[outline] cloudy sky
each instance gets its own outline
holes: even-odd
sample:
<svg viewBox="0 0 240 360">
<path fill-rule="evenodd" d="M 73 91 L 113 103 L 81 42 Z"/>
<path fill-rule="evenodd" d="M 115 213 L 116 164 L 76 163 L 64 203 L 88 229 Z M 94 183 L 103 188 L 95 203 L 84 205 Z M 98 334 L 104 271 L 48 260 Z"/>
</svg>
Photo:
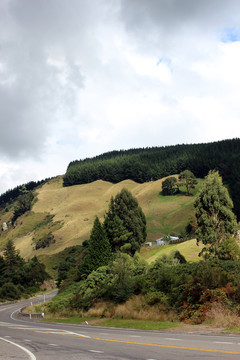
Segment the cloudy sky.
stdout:
<svg viewBox="0 0 240 360">
<path fill-rule="evenodd" d="M 239 137 L 240 129 L 240 0 L 0 0 L 0 160 L 0 193 L 20 184 L 64 173 L 70 161 L 93 156 L 112 150 L 190 143 L 207 142 Z"/>
</svg>

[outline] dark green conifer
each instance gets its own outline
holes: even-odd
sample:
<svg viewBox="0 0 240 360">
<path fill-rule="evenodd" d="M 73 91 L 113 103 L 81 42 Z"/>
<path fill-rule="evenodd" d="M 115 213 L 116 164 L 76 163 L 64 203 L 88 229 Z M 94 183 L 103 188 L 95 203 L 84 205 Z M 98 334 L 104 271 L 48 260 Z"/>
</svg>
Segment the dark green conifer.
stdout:
<svg viewBox="0 0 240 360">
<path fill-rule="evenodd" d="M 126 252 L 132 255 L 137 251 L 139 251 L 141 246 L 146 240 L 146 221 L 145 216 L 142 210 L 139 206 L 137 201 L 128 190 L 124 189 L 113 199 L 112 197 L 109 207 L 109 209 L 105 217 L 104 223 L 104 227 L 108 238 L 112 247 L 112 251 L 116 251 L 120 250 Z"/>
<path fill-rule="evenodd" d="M 210 171 L 204 182 L 201 190 L 197 197 L 194 205 L 196 210 L 197 228 L 196 232 L 197 242 L 202 242 L 205 246 L 201 253 L 205 253 L 206 256 L 214 256 L 218 257 L 219 250 L 221 249 L 221 259 L 223 256 L 222 251 L 224 246 L 221 246 L 226 239 L 230 238 L 236 234 L 237 226 L 236 218 L 233 212 L 232 213 L 233 204 L 226 187 L 222 183 L 222 179 L 217 171 Z"/>
<path fill-rule="evenodd" d="M 94 223 L 88 244 L 88 252 L 83 261 L 79 267 L 79 274 L 80 278 L 85 277 L 93 271 L 102 266 L 106 266 L 112 257 L 112 253 L 110 244 L 105 232 L 105 230 L 101 224 L 98 217 L 96 217 Z"/>
</svg>

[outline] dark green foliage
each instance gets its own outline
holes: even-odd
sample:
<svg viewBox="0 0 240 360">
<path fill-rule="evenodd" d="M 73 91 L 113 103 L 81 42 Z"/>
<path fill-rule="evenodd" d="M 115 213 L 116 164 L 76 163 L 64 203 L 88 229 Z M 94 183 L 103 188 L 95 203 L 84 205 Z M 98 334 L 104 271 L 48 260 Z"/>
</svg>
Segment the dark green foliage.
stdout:
<svg viewBox="0 0 240 360">
<path fill-rule="evenodd" d="M 5 269 L 9 271 L 15 270 L 16 268 L 21 267 L 23 263 L 23 259 L 19 256 L 18 252 L 15 248 L 13 241 L 14 240 L 9 240 L 6 245 L 5 249 L 4 250 L 4 257 Z"/>
<path fill-rule="evenodd" d="M 222 180 L 217 171 L 210 171 L 208 176 L 206 177 L 201 190 L 197 197 L 194 205 L 196 210 L 197 228 L 196 232 L 197 242 L 202 242 L 205 246 L 201 253 L 207 256 L 218 256 L 219 249 L 221 252 L 221 259 L 223 249 L 222 242 L 236 234 L 237 226 L 236 218 L 232 211 L 233 203 L 226 188 L 222 185 Z"/>
<path fill-rule="evenodd" d="M 21 292 L 18 287 L 11 282 L 6 282 L 8 283 L 4 283 L 0 289 L 0 299 L 9 300 L 16 300 L 20 298 L 21 296 Z"/>
<path fill-rule="evenodd" d="M 183 186 L 187 188 L 186 189 L 188 195 L 190 194 L 190 190 L 194 189 L 197 184 L 197 180 L 193 173 L 189 170 L 185 170 L 181 172 L 179 176 L 179 186 Z"/>
<path fill-rule="evenodd" d="M 177 250 L 177 252 L 176 250 L 173 257 L 175 261 L 176 259 L 176 263 L 177 262 L 182 264 L 187 262 L 184 256 Z"/>
<path fill-rule="evenodd" d="M 139 251 L 141 246 L 146 240 L 146 221 L 145 216 L 142 210 L 139 206 L 137 201 L 131 194 L 128 190 L 124 189 L 113 199 L 112 197 L 109 207 L 109 209 L 105 217 L 104 223 L 104 227 L 106 231 L 107 236 L 114 252 L 121 250 L 121 251 L 134 255 L 136 251 Z"/>
<path fill-rule="evenodd" d="M 149 306 L 155 306 L 161 311 L 165 311 L 174 310 L 182 320 L 196 323 L 200 323 L 205 320 L 206 313 L 211 307 L 212 303 L 217 302 L 225 306 L 230 310 L 234 308 L 239 308 L 240 304 L 240 282 L 239 278 L 240 266 L 240 261 L 221 260 L 217 259 L 205 261 L 201 261 L 197 263 L 186 263 L 181 255 L 176 252 L 170 255 L 157 259 L 154 263 L 149 266 L 136 254 L 134 257 L 119 252 L 113 261 L 106 266 L 99 268 L 88 275 L 87 279 L 76 284 L 76 290 L 68 303 L 64 299 L 65 293 L 59 298 L 59 302 L 53 306 L 53 310 L 57 307 L 61 307 L 64 301 L 64 308 L 87 310 L 100 300 L 110 300 L 120 304 L 135 295 L 140 294 L 145 295 L 145 304 Z M 66 295 L 71 290 L 66 289 Z"/>
<path fill-rule="evenodd" d="M 49 245 L 56 242 L 55 241 L 53 234 L 51 232 L 47 234 L 42 237 L 41 239 L 37 240 L 36 244 L 35 245 L 35 249 L 38 250 L 39 248 L 43 248 L 51 246 Z"/>
<path fill-rule="evenodd" d="M 188 221 L 188 223 L 185 229 L 186 237 L 191 237 L 196 234 L 195 233 L 197 228 L 196 216 L 195 218 L 195 216 L 191 216 Z"/>
<path fill-rule="evenodd" d="M 31 209 L 32 205 L 32 202 L 34 197 L 32 191 L 27 191 L 25 187 L 23 187 L 21 191 L 21 194 L 18 196 L 16 205 L 15 206 L 12 221 L 13 224 L 17 219 L 20 216 Z"/>
<path fill-rule="evenodd" d="M 60 292 L 74 282 L 77 281 L 78 275 L 78 268 L 79 264 L 83 261 L 83 259 L 86 254 L 86 248 L 80 245 L 76 245 L 78 246 L 74 246 L 66 248 L 58 254 L 58 264 L 53 267 L 54 270 L 58 270 L 57 279 L 57 285 L 60 289 Z"/>
<path fill-rule="evenodd" d="M 107 265 L 112 257 L 112 253 L 110 244 L 105 232 L 105 230 L 102 226 L 98 218 L 96 216 L 88 244 L 88 250 L 87 254 L 82 262 L 79 267 L 79 277 L 85 277 L 90 274 L 94 270 L 95 270 L 99 267 Z"/>
<path fill-rule="evenodd" d="M 134 269 L 133 260 L 126 254 L 118 254 L 116 259 L 112 265 L 112 269 L 113 279 L 109 287 L 108 292 L 108 298 L 118 303 L 124 302 L 130 298 L 134 293 L 134 275 L 133 271 Z"/>
<path fill-rule="evenodd" d="M 217 253 L 217 257 L 222 260 L 240 260 L 240 249 L 234 237 L 226 237 L 219 245 L 219 247 Z"/>
<path fill-rule="evenodd" d="M 96 300 L 100 298 L 104 298 L 108 289 L 108 287 L 112 277 L 107 266 L 103 266 L 91 272 L 85 280 L 81 281 L 80 285 L 79 290 L 72 298 L 69 304 L 70 308 L 75 309 L 80 309 L 87 310 L 93 305 Z"/>
<path fill-rule="evenodd" d="M 147 264 L 137 256 L 132 257 L 127 254 L 123 254 L 119 252 L 113 260 L 106 266 L 99 267 L 98 269 L 91 272 L 86 279 L 81 281 L 79 287 L 79 291 L 72 298 L 69 304 L 68 304 L 70 308 L 88 310 L 94 303 L 100 299 L 110 300 L 119 303 L 123 302 L 130 298 L 134 294 L 138 294 L 142 292 L 144 287 L 144 278 L 147 271 Z"/>
<path fill-rule="evenodd" d="M 178 174 L 188 168 L 197 178 L 204 178 L 210 170 L 217 169 L 223 178 L 224 183 L 228 184 L 230 193 L 234 203 L 234 210 L 236 215 L 240 218 L 240 139 L 234 139 L 216 142 L 203 144 L 177 145 L 173 146 L 159 147 L 114 151 L 103 154 L 94 158 L 71 162 L 64 177 L 64 185 L 68 186 L 87 183 L 100 179 L 115 183 L 127 179 L 131 179 L 140 183 L 160 179 L 167 176 Z"/>
<path fill-rule="evenodd" d="M 44 265 L 40 263 L 36 257 L 26 262 L 18 253 L 15 248 L 13 241 L 9 240 L 4 251 L 4 255 L 2 258 L 0 255 L 0 299 L 3 300 L 19 299 L 22 296 L 28 296 L 32 294 L 37 291 L 44 280 L 49 278 L 49 275 L 46 273 Z"/>
<path fill-rule="evenodd" d="M 173 177 L 168 177 L 167 179 L 162 182 L 162 194 L 165 195 L 172 195 L 176 194 L 179 190 L 179 188 L 177 178 Z"/>
<path fill-rule="evenodd" d="M 45 265 L 40 262 L 36 256 L 35 256 L 25 264 L 24 269 L 26 274 L 25 276 L 25 280 L 28 285 L 28 286 L 32 286 L 42 284 L 44 280 L 49 278 L 49 276 L 46 272 L 45 269 Z"/>
</svg>

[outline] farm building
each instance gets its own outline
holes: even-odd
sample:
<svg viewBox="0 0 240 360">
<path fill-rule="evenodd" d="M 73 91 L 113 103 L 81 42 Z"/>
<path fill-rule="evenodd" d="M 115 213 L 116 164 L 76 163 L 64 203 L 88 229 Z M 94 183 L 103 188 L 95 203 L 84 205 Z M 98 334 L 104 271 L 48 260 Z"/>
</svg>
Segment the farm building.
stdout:
<svg viewBox="0 0 240 360">
<path fill-rule="evenodd" d="M 157 246 L 159 246 L 171 244 L 179 241 L 179 237 L 169 236 L 164 236 L 164 237 L 157 239 L 156 242 Z"/>
</svg>

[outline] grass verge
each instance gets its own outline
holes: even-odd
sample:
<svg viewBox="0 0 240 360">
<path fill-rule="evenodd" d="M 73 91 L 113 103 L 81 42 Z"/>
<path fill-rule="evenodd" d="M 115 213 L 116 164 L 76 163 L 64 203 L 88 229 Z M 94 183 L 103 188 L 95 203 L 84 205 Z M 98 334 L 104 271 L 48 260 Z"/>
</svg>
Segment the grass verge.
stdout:
<svg viewBox="0 0 240 360">
<path fill-rule="evenodd" d="M 158 321 L 150 321 L 134 319 L 101 319 L 93 317 L 81 317 L 74 315 L 67 317 L 61 317 L 47 316 L 43 321 L 50 322 L 67 323 L 78 324 L 88 322 L 92 326 L 116 327 L 119 328 L 127 328 L 147 330 L 160 330 L 174 328 L 184 326 L 180 322 Z"/>
<path fill-rule="evenodd" d="M 181 323 L 165 321 L 140 320 L 136 319 L 100 319 L 91 325 L 98 326 L 112 327 L 125 328 L 139 329 L 146 330 L 160 330 L 173 328 L 182 326 L 182 324 Z"/>
</svg>

